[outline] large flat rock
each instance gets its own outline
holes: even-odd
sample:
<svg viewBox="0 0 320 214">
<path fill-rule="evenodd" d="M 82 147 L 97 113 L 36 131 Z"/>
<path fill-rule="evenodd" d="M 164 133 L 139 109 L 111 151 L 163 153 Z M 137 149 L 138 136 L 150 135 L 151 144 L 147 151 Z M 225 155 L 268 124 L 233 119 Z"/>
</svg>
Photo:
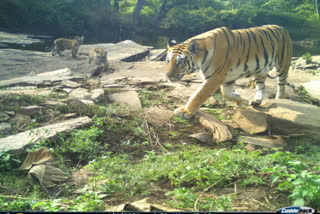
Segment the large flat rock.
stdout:
<svg viewBox="0 0 320 214">
<path fill-rule="evenodd" d="M 43 139 L 54 139 L 57 135 L 57 133 L 64 132 L 68 133 L 77 128 L 90 125 L 92 123 L 92 119 L 86 116 L 80 117 L 73 119 L 67 120 L 59 123 L 53 124 L 27 131 L 17 134 L 9 136 L 5 138 L 0 138 L 0 151 L 6 149 L 10 149 L 12 153 L 16 154 L 20 154 L 24 152 L 25 146 L 29 145 L 33 145 L 39 143 Z"/>
<path fill-rule="evenodd" d="M 115 84 L 119 82 L 125 82 L 128 80 L 133 80 L 136 82 L 144 82 L 147 78 L 148 80 L 149 81 L 160 82 L 160 80 L 164 78 L 166 70 L 166 63 L 164 62 L 145 61 L 141 62 L 132 62 L 128 63 L 124 62 L 120 62 L 115 64 L 114 65 L 115 72 L 108 74 L 104 74 L 100 79 L 100 81 L 102 85 L 111 84 Z"/>
<path fill-rule="evenodd" d="M 148 47 L 142 46 L 130 40 L 126 40 L 115 44 L 109 43 L 102 43 L 90 45 L 84 45 L 80 46 L 79 50 L 79 54 L 82 54 L 87 55 L 91 48 L 98 47 L 99 47 L 106 50 L 108 54 L 108 56 L 107 57 L 109 61 L 122 61 L 127 62 L 138 61 L 146 57 L 150 52 Z"/>
<path fill-rule="evenodd" d="M 37 43 L 41 43 L 42 41 L 38 39 L 32 38 L 31 37 L 33 36 L 26 34 L 15 34 L 4 32 L 0 32 L 0 43 L 5 45 L 8 44 L 9 44 L 28 45 Z"/>
<path fill-rule="evenodd" d="M 62 69 L 67 68 L 71 69 L 73 73 L 77 73 L 84 74 L 88 73 L 88 67 L 87 58 L 83 56 L 82 57 L 74 58 L 66 56 L 62 57 L 58 56 L 51 56 L 51 53 L 47 53 L 43 52 L 22 50 L 10 49 L 0 49 L 0 80 L 7 80 L 15 78 L 30 78 L 30 76 Z"/>
<path fill-rule="evenodd" d="M 38 74 L 21 77 L 11 79 L 7 80 L 1 80 L 0 83 L 0 87 L 7 87 L 17 85 L 31 85 L 54 84 L 61 81 L 66 80 L 77 79 L 81 79 L 81 77 L 79 77 L 73 76 L 73 74 L 69 68 L 65 68 L 61 69 L 49 72 L 40 73 Z"/>
<path fill-rule="evenodd" d="M 303 134 L 309 137 L 316 139 L 320 141 L 320 108 L 316 106 L 308 104 L 296 102 L 291 100 L 285 99 L 280 99 L 278 100 L 271 100 L 262 104 L 261 107 L 256 107 L 256 109 L 267 114 L 271 115 L 271 132 L 289 135 L 292 134 Z"/>
<path fill-rule="evenodd" d="M 138 61 L 146 58 L 150 52 L 148 47 L 142 46 L 130 40 L 125 41 L 114 44 L 105 44 L 84 45 L 80 46 L 77 58 L 72 58 L 69 49 L 63 52 L 64 56 L 51 56 L 51 52 L 44 52 L 10 49 L 0 49 L 0 80 L 6 80 L 19 77 L 28 78 L 33 75 L 41 73 L 48 72 L 64 68 L 68 68 L 75 74 L 91 75 L 92 65 L 88 64 L 88 51 L 94 47 L 100 47 L 106 49 L 108 52 L 108 59 L 111 63 L 111 70 L 117 71 L 117 67 L 113 65 L 121 61 L 125 62 Z"/>
</svg>

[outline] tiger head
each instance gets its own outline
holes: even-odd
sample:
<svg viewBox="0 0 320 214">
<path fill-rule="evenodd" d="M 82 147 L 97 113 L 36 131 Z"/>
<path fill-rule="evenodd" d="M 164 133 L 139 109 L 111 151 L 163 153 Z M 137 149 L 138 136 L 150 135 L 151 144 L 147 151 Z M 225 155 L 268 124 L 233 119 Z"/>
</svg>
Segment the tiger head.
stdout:
<svg viewBox="0 0 320 214">
<path fill-rule="evenodd" d="M 107 52 L 105 51 L 101 48 L 95 48 L 94 59 L 95 63 L 98 64 L 106 64 Z"/>
<path fill-rule="evenodd" d="M 187 41 L 180 44 L 177 44 L 175 40 L 170 40 L 168 43 L 168 48 L 166 61 L 167 65 L 167 70 L 166 75 L 169 79 L 171 81 L 176 81 L 181 80 L 184 75 L 188 73 L 194 72 L 194 71 L 199 69 L 196 64 L 195 62 L 196 50 L 197 43 L 192 41 L 191 42 L 187 42 Z"/>
</svg>

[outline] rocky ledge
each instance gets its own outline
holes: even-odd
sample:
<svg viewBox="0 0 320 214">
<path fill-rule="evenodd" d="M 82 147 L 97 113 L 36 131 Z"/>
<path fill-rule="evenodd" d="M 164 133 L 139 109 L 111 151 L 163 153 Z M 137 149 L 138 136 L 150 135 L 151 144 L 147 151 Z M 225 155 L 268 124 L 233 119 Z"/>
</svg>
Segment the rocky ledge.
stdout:
<svg viewBox="0 0 320 214">
<path fill-rule="evenodd" d="M 137 114 L 143 112 L 144 118 L 153 126 L 169 127 L 173 116 L 173 108 L 160 104 L 147 109 L 141 102 L 141 96 L 137 90 L 158 91 L 169 88 L 171 92 L 165 98 L 167 102 L 175 102 L 175 100 L 182 100 L 186 102 L 188 98 L 201 83 L 200 75 L 196 73 L 185 76 L 180 83 L 162 83 L 165 74 L 166 64 L 162 61 L 165 50 L 159 50 L 139 45 L 131 41 L 124 41 L 116 44 L 81 45 L 78 58 L 72 58 L 68 50 L 63 57 L 57 56 L 53 57 L 48 53 L 8 49 L 0 49 L 1 60 L 0 65 L 1 78 L 0 85 L 0 101 L 10 94 L 21 95 L 41 95 L 46 97 L 45 101 L 35 106 L 22 106 L 18 110 L 0 112 L 0 134 L 5 137 L 0 138 L 0 150 L 9 149 L 13 152 L 21 154 L 28 145 L 38 143 L 41 139 L 54 138 L 58 132 L 69 132 L 73 129 L 89 125 L 93 121 L 88 117 L 81 117 L 74 113 L 68 113 L 57 119 L 52 114 L 49 106 L 69 106 L 73 105 L 94 106 L 98 105 L 100 101 L 106 99 L 110 102 L 115 102 L 130 106 L 131 110 Z M 315 139 L 319 139 L 320 121 L 319 95 L 320 67 L 320 56 L 313 56 L 311 65 L 306 64 L 302 58 L 294 58 L 288 81 L 296 85 L 295 89 L 287 87 L 287 99 L 277 101 L 273 99 L 276 92 L 276 80 L 266 79 L 266 99 L 261 107 L 253 109 L 249 108 L 242 109 L 235 107 L 232 102 L 227 101 L 224 105 L 233 107 L 232 114 L 232 119 L 220 121 L 207 114 L 199 113 L 196 116 L 203 127 L 203 133 L 196 133 L 190 136 L 207 143 L 238 140 L 237 136 L 233 136 L 229 130 L 234 129 L 240 129 L 246 134 L 264 134 L 268 136 L 289 135 L 299 134 L 308 136 Z M 88 50 L 95 46 L 101 47 L 108 50 L 110 69 L 95 77 L 91 77 L 90 68 L 87 62 Z M 248 100 L 254 96 L 256 90 L 247 87 L 248 79 L 243 79 L 236 82 L 236 89 Z M 283 144 L 273 139 L 262 140 L 261 136 L 257 138 L 247 137 L 245 142 L 261 146 L 272 147 Z M 39 113 L 48 118 L 49 123 L 35 129 L 27 130 L 26 126 L 30 126 L 33 115 Z M 18 133 L 11 134 L 11 123 L 21 124 Z M 211 98 L 206 102 L 214 106 L 222 104 Z M 63 98 L 52 98 L 54 93 L 63 94 Z M 201 108 L 202 113 L 209 108 Z"/>
</svg>

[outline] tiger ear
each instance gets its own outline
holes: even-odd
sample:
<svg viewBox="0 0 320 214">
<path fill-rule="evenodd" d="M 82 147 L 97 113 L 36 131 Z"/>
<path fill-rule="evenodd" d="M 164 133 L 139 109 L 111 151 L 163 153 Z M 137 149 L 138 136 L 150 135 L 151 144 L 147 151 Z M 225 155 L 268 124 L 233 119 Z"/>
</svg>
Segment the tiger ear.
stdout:
<svg viewBox="0 0 320 214">
<path fill-rule="evenodd" d="M 199 46 L 196 40 L 192 40 L 189 44 L 188 49 L 191 54 L 191 55 L 195 55 L 197 51 Z"/>
<path fill-rule="evenodd" d="M 176 40 L 171 39 L 169 40 L 168 40 L 167 44 L 167 48 L 169 48 L 177 44 Z"/>
</svg>

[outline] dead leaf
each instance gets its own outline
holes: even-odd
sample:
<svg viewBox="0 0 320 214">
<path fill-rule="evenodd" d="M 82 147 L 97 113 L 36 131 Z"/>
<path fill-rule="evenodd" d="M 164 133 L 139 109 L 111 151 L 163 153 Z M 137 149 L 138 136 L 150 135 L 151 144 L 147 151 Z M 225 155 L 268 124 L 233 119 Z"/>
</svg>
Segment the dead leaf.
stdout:
<svg viewBox="0 0 320 214">
<path fill-rule="evenodd" d="M 28 154 L 25 160 L 22 165 L 17 169 L 19 170 L 28 170 L 32 168 L 32 166 L 42 164 L 51 160 L 52 160 L 52 157 L 49 150 L 46 148 L 43 147 L 39 149 L 34 151 L 28 152 Z"/>
<path fill-rule="evenodd" d="M 31 168 L 28 174 L 34 176 L 39 182 L 42 187 L 49 193 L 50 197 L 54 198 L 60 193 L 59 188 L 57 190 L 57 185 L 62 182 L 66 181 L 68 179 L 68 175 L 64 172 L 58 168 L 54 166 L 56 164 L 52 163 L 48 162 L 49 163 L 34 166 Z"/>
</svg>

